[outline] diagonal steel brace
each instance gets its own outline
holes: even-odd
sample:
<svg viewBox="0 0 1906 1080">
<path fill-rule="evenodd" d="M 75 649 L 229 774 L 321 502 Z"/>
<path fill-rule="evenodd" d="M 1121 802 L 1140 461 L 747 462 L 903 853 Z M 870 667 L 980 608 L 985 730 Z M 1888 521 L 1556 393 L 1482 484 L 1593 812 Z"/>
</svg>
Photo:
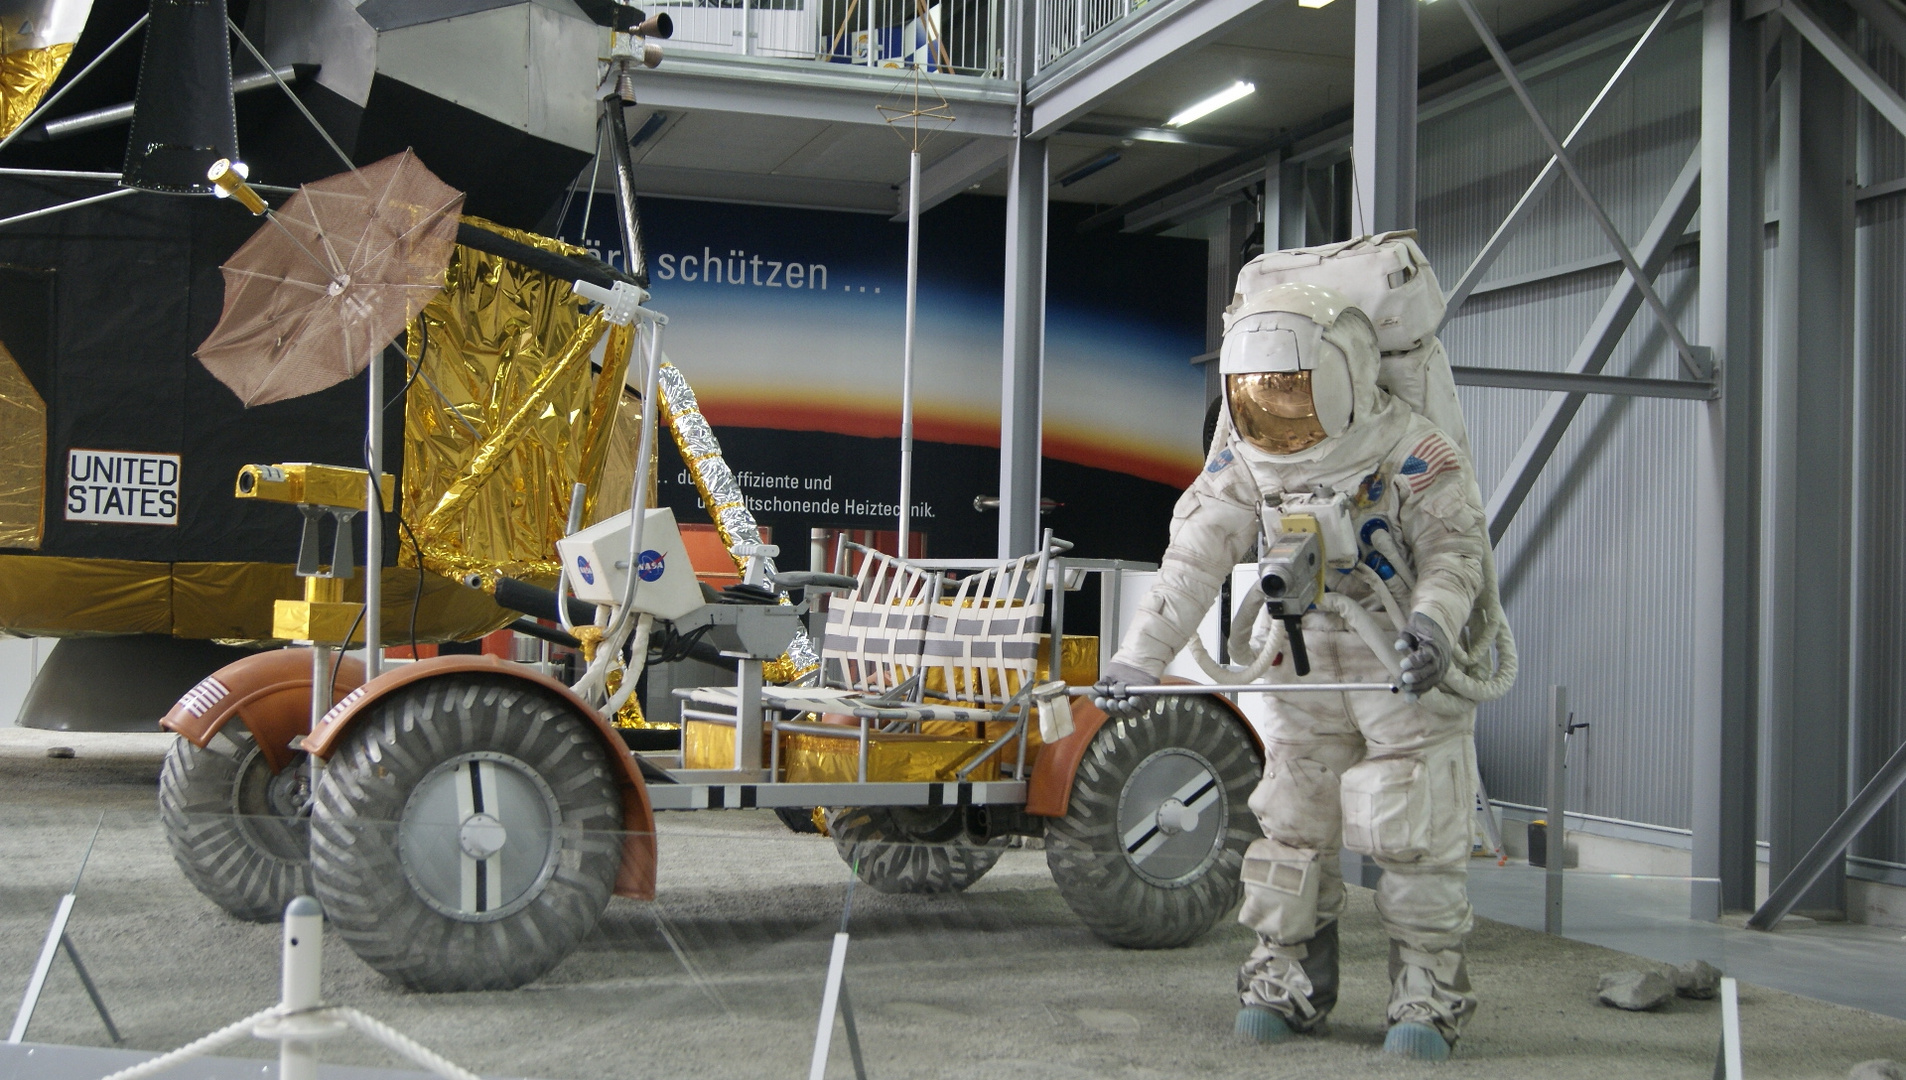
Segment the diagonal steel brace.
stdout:
<svg viewBox="0 0 1906 1080">
<path fill-rule="evenodd" d="M 1559 175 L 1557 159 L 1551 156 L 1475 257 L 1446 298 L 1446 310 L 1438 331 L 1452 319 L 1507 246 L 1507 242 L 1526 216 L 1549 190 Z M 1572 149 L 1581 135 L 1645 48 L 1659 35 L 1683 0 L 1668 0 L 1632 46 L 1563 141 L 1563 149 Z"/>
<path fill-rule="evenodd" d="M 1487 511 L 1491 544 L 1499 542 L 1587 396 L 1582 393 L 1552 393 L 1490 496 Z M 1689 226 L 1699 205 L 1701 153 L 1696 145 L 1640 242 L 1642 269 L 1649 275 L 1657 274 Z M 1602 371 L 1642 303 L 1636 277 L 1625 270 L 1609 293 L 1588 332 L 1564 371 L 1571 373 L 1593 374 Z"/>
<path fill-rule="evenodd" d="M 1823 24 L 1806 5 L 1795 0 L 1784 0 L 1777 10 L 1848 82 L 1889 124 L 1906 135 L 1906 99 L 1875 71 L 1835 33 Z"/>
<path fill-rule="evenodd" d="M 1689 343 L 1599 200 L 1595 197 L 1564 147 L 1544 117 L 1495 36 L 1477 12 L 1473 0 L 1456 0 L 1546 143 L 1560 168 L 1586 204 L 1597 224 L 1634 280 L 1635 285 L 1669 337 L 1689 374 L 1698 379 L 1710 379 L 1713 373 L 1712 354 Z"/>
</svg>

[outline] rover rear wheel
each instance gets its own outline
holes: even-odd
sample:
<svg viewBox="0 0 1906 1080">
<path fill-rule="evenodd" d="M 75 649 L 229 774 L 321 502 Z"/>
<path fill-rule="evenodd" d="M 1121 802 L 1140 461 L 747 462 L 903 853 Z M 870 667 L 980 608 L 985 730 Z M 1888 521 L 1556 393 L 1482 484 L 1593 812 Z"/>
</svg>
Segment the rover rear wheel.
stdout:
<svg viewBox="0 0 1906 1080">
<path fill-rule="evenodd" d="M 832 810 L 827 817 L 827 829 L 842 859 L 868 884 L 881 892 L 926 894 L 962 892 L 992 869 L 1010 841 L 1006 836 L 987 841 L 973 837 L 966 831 L 963 811 L 957 807 L 851 807 Z"/>
<path fill-rule="evenodd" d="M 308 830 L 309 771 L 306 754 L 296 754 L 288 766 L 274 776 L 250 731 L 234 717 L 201 749 L 182 737 L 175 739 L 164 760 L 159 783 L 159 814 L 173 855 L 184 875 L 199 891 L 235 917 L 254 922 L 278 921 L 290 900 L 311 890 Z"/>
</svg>

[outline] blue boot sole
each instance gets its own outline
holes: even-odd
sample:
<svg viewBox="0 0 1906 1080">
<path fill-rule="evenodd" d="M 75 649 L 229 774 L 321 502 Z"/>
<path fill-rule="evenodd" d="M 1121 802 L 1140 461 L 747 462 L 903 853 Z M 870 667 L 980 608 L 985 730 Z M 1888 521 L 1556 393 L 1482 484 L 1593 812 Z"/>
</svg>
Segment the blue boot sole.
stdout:
<svg viewBox="0 0 1906 1080">
<path fill-rule="evenodd" d="M 1240 1009 L 1235 1022 L 1234 1032 L 1238 1037 L 1261 1044 L 1271 1044 L 1286 1041 L 1292 1037 L 1293 1032 L 1283 1016 L 1273 1010 L 1258 1006 L 1246 1006 Z"/>
<path fill-rule="evenodd" d="M 1439 1062 L 1449 1060 L 1451 1047 L 1438 1030 L 1432 1026 L 1416 1022 L 1406 1022 L 1390 1027 L 1384 1043 L 1384 1052 L 1408 1059 Z"/>
</svg>

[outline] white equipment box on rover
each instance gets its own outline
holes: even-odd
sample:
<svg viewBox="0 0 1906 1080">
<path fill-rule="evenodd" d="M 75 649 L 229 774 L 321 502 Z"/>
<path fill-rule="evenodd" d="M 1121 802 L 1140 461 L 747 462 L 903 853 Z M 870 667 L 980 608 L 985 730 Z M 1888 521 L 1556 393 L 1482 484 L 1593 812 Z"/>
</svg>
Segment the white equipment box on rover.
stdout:
<svg viewBox="0 0 1906 1080">
<path fill-rule="evenodd" d="M 634 607 L 663 619 L 678 619 L 703 604 L 703 597 L 670 509 L 647 509 L 637 566 L 638 578 Z M 558 541 L 557 548 L 576 598 L 605 606 L 622 602 L 627 581 L 632 513 L 626 511 Z"/>
</svg>

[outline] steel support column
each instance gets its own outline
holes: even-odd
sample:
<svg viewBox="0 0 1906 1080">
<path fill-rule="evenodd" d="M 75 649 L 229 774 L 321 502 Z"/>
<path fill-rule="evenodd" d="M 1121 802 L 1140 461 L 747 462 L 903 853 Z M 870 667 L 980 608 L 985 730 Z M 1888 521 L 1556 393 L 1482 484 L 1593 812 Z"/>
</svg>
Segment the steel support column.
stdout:
<svg viewBox="0 0 1906 1080">
<path fill-rule="evenodd" d="M 1360 235 L 1414 227 L 1416 200 L 1418 42 L 1418 0 L 1357 0 L 1355 27 L 1355 54 L 1352 148 L 1354 183 L 1352 202 L 1353 233 Z"/>
<path fill-rule="evenodd" d="M 1287 161 L 1281 153 L 1277 166 L 1266 174 L 1266 251 L 1308 246 L 1304 164 Z"/>
<path fill-rule="evenodd" d="M 1758 27 L 1739 18 L 1736 0 L 1706 0 L 1702 28 L 1701 145 L 1700 328 L 1722 381 L 1723 397 L 1700 410 L 1689 522 L 1695 555 L 1693 701 L 1690 791 L 1692 917 L 1714 921 L 1726 910 L 1752 909 L 1755 885 L 1756 726 L 1758 693 L 1760 396 L 1758 375 L 1761 316 L 1763 226 L 1760 165 L 1762 56 Z"/>
<path fill-rule="evenodd" d="M 1027 136 L 1031 114 L 1022 96 L 1008 169 L 1000 444 L 1000 489 L 998 553 L 1002 559 L 1028 554 L 1036 549 L 1040 531 L 1043 377 L 1049 172 L 1047 143 Z M 1013 71 L 1022 78 L 1033 70 L 1035 4 L 1024 3 L 1012 37 Z"/>
<path fill-rule="evenodd" d="M 1764 487 L 1763 716 L 1768 729 L 1770 876 L 1779 882 L 1831 825 L 1845 806 L 1848 768 L 1850 623 L 1853 330 L 1853 98 L 1834 66 L 1789 26 L 1780 41 L 1778 194 L 1779 236 L 1773 279 L 1775 342 L 1764 368 Z M 1828 872 L 1798 898 L 1799 911 L 1843 913 L 1846 900 L 1844 873 Z"/>
</svg>

